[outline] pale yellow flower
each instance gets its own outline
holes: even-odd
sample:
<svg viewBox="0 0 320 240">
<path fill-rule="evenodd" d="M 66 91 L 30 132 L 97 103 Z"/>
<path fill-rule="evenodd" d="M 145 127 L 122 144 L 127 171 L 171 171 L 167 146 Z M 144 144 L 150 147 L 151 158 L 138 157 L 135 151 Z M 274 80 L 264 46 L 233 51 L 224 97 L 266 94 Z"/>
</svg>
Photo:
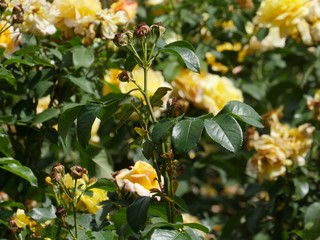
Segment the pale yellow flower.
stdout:
<svg viewBox="0 0 320 240">
<path fill-rule="evenodd" d="M 238 62 L 242 62 L 245 56 L 264 52 L 271 50 L 275 48 L 282 48 L 285 46 L 286 38 L 282 37 L 280 37 L 280 31 L 278 27 L 271 27 L 266 37 L 260 41 L 258 40 L 256 36 L 251 37 L 249 44 L 243 47 L 243 49 L 239 52 L 238 57 Z"/>
<path fill-rule="evenodd" d="M 269 180 L 275 180 L 280 176 L 285 175 L 287 167 L 295 167 L 305 165 L 305 158 L 311 147 L 313 142 L 313 135 L 315 128 L 309 124 L 302 124 L 296 128 L 292 128 L 286 124 L 282 124 L 279 120 L 282 114 L 282 108 L 275 111 L 272 111 L 264 115 L 266 123 L 270 128 L 270 134 L 264 134 L 258 137 L 256 132 L 254 141 L 251 143 L 256 151 L 256 153 L 248 162 L 247 169 L 247 173 L 255 177 L 260 181 Z"/>
<path fill-rule="evenodd" d="M 242 44 L 238 42 L 234 43 L 226 42 L 222 44 L 216 46 L 216 50 L 219 52 L 228 51 L 240 51 L 242 47 Z"/>
<path fill-rule="evenodd" d="M 284 175 L 286 172 L 286 163 L 289 153 L 284 143 L 281 139 L 277 139 L 267 135 L 262 135 L 260 139 L 255 143 L 255 148 L 257 149 L 257 153 L 248 161 L 247 169 L 247 173 L 252 176 L 256 177 L 259 181 L 270 180 L 276 180 L 280 176 Z"/>
<path fill-rule="evenodd" d="M 55 21 L 56 23 L 56 17 L 59 13 L 58 10 L 51 6 L 51 3 L 45 0 L 20 0 L 20 4 L 23 6 L 24 14 L 24 18 L 23 27 L 24 31 L 30 32 L 37 35 L 50 35 L 56 33 Z"/>
<path fill-rule="evenodd" d="M 210 65 L 212 70 L 218 72 L 226 73 L 229 69 L 229 68 L 221 63 L 216 61 L 216 58 L 214 54 L 210 52 L 207 52 L 205 55 L 208 65 Z"/>
<path fill-rule="evenodd" d="M 135 83 L 131 82 L 121 82 L 117 77 L 122 70 L 118 69 L 110 69 L 108 74 L 105 76 L 105 80 L 107 83 L 119 88 L 122 93 L 127 93 L 132 90 L 137 88 L 136 83 L 142 90 L 144 87 L 144 73 L 142 68 L 136 67 L 132 72 L 133 80 L 134 78 Z M 147 81 L 148 87 L 148 96 L 149 98 L 154 95 L 154 94 L 159 87 L 170 87 L 169 83 L 165 82 L 163 75 L 160 71 L 154 71 L 150 68 L 147 75 L 148 83 Z M 130 95 L 140 98 L 144 101 L 143 96 L 140 91 L 136 90 L 130 93 Z M 103 94 L 106 94 L 112 92 L 112 87 L 105 85 L 103 89 Z M 168 97 L 168 93 L 164 100 L 165 102 Z"/>
<path fill-rule="evenodd" d="M 138 160 L 135 164 L 131 170 L 127 169 L 123 169 L 115 173 L 114 176 L 118 186 L 125 189 L 129 192 L 133 192 L 138 194 L 140 196 L 152 196 L 151 189 L 158 189 L 160 188 L 156 171 L 149 163 Z"/>
<path fill-rule="evenodd" d="M 98 118 L 96 118 L 92 126 L 91 131 L 91 135 L 90 142 L 95 143 L 99 143 L 100 139 L 99 134 L 98 136 L 98 131 L 100 126 L 101 120 Z"/>
<path fill-rule="evenodd" d="M 257 14 L 254 20 L 259 26 L 264 27 L 279 27 L 280 31 L 280 36 L 283 37 L 290 35 L 293 31 L 298 23 L 302 19 L 307 16 L 309 7 L 311 2 L 310 0 L 263 0 L 257 12 Z"/>
<path fill-rule="evenodd" d="M 57 17 L 57 27 L 64 31 L 65 35 L 72 35 L 73 31 L 72 29 L 76 27 L 76 32 L 83 34 L 85 33 L 85 28 L 89 27 L 90 24 L 95 20 L 96 14 L 102 10 L 101 4 L 99 0 L 53 0 L 52 6 L 57 9 L 59 13 Z"/>
<path fill-rule="evenodd" d="M 195 73 L 189 70 L 181 70 L 179 74 L 176 78 L 172 83 L 175 90 L 181 96 L 179 97 L 185 98 L 196 106 L 209 112 L 216 114 L 223 108 L 226 103 L 232 100 L 243 101 L 243 96 L 241 90 L 236 88 L 233 84 L 232 81 L 227 78 L 205 72 Z"/>
<path fill-rule="evenodd" d="M 108 199 L 107 194 L 107 193 L 105 190 L 96 188 L 93 188 L 89 190 L 92 192 L 92 196 L 86 195 L 87 194 L 82 194 L 80 198 L 80 205 L 82 202 L 84 206 L 87 211 L 93 214 L 96 214 L 98 210 L 102 208 L 103 207 L 98 204 Z"/>
<path fill-rule="evenodd" d="M 11 54 L 17 50 L 19 49 L 19 45 L 21 42 L 21 37 L 20 33 L 18 29 L 14 29 L 12 26 L 8 28 L 9 24 L 7 21 L 0 21 L 0 48 L 4 48 L 6 54 Z"/>
<path fill-rule="evenodd" d="M 38 100 L 38 102 L 36 110 L 36 114 L 38 114 L 42 112 L 47 109 L 48 109 L 49 105 L 51 101 L 51 99 L 50 95 L 46 95 L 48 96 L 43 97 Z"/>
<path fill-rule="evenodd" d="M 19 228 L 29 227 L 32 232 L 34 232 L 36 231 L 36 227 L 37 225 L 36 221 L 31 218 L 24 213 L 26 212 L 22 209 L 17 209 L 16 215 L 15 215 L 14 219 L 17 226 Z"/>
<path fill-rule="evenodd" d="M 128 21 L 128 16 L 125 11 L 121 10 L 115 12 L 115 11 L 107 9 L 105 9 L 97 13 L 97 22 L 101 23 L 101 34 L 103 38 L 109 39 L 113 39 L 118 30 L 118 26 L 126 24 Z"/>
</svg>

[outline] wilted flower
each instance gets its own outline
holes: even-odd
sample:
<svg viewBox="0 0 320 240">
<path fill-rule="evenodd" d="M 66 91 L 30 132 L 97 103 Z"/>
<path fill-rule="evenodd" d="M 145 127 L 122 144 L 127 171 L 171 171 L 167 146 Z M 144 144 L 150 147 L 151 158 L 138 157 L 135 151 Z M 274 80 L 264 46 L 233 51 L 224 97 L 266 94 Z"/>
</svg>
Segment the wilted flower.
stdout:
<svg viewBox="0 0 320 240">
<path fill-rule="evenodd" d="M 12 23 L 14 24 L 18 24 L 23 22 L 24 20 L 23 14 L 24 12 L 24 8 L 23 10 L 22 5 L 15 5 L 12 10 Z"/>
<path fill-rule="evenodd" d="M 19 49 L 19 45 L 21 42 L 21 35 L 18 29 L 14 29 L 11 25 L 8 29 L 9 23 L 6 21 L 0 21 L 0 33 L 1 31 L 0 38 L 0 48 L 4 48 L 6 54 L 11 54 L 17 50 Z"/>
<path fill-rule="evenodd" d="M 151 28 L 145 23 L 141 23 L 137 25 L 134 31 L 134 35 L 138 37 L 138 38 L 142 38 L 148 36 L 150 32 Z"/>
<path fill-rule="evenodd" d="M 227 102 L 232 100 L 243 101 L 243 96 L 241 90 L 236 88 L 233 84 L 232 81 L 225 77 L 221 77 L 217 75 L 211 74 L 207 72 L 202 72 L 199 74 L 193 72 L 189 70 L 181 70 L 179 74 L 176 78 L 172 83 L 174 90 L 181 96 L 179 97 L 185 98 L 191 102 L 196 106 L 209 112 L 216 114 L 222 109 Z"/>
<path fill-rule="evenodd" d="M 149 163 L 138 160 L 135 164 L 131 170 L 127 169 L 123 169 L 119 171 L 114 173 L 114 177 L 116 181 L 118 186 L 125 189 L 126 191 L 136 193 L 140 196 L 152 196 L 150 190 L 155 189 L 159 189 L 160 187 L 156 171 Z"/>
<path fill-rule="evenodd" d="M 263 0 L 258 10 L 254 21 L 262 27 L 279 27 L 280 31 L 280 36 L 285 37 L 291 34 L 295 28 L 298 23 L 308 14 L 308 8 L 311 1 L 309 0 Z"/>
<path fill-rule="evenodd" d="M 79 179 L 83 177 L 84 174 L 88 174 L 88 173 L 87 169 L 82 167 L 83 166 L 77 165 L 74 166 L 70 168 L 70 172 L 71 176 L 75 179 Z"/>
</svg>

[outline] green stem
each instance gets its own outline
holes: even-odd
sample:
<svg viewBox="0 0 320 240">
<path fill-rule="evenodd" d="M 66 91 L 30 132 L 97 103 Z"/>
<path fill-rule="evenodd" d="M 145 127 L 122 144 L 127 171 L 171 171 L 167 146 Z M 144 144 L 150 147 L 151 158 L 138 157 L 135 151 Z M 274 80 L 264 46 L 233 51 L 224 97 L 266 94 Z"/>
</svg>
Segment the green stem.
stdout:
<svg viewBox="0 0 320 240">
<path fill-rule="evenodd" d="M 78 239 L 78 222 L 77 217 L 76 206 L 78 202 L 78 199 L 76 195 L 77 195 L 77 179 L 74 179 L 75 183 L 73 195 L 73 200 L 72 205 L 73 209 L 74 225 L 75 230 L 73 231 L 75 231 L 74 236 L 75 239 Z"/>
<path fill-rule="evenodd" d="M 146 102 L 147 107 L 150 114 L 150 116 L 152 120 L 153 123 L 157 122 L 156 118 L 155 118 L 154 114 L 150 100 L 148 96 L 148 83 L 147 85 L 148 80 L 147 75 L 148 71 L 148 67 L 145 67 L 143 68 L 144 72 L 144 95 Z"/>
</svg>

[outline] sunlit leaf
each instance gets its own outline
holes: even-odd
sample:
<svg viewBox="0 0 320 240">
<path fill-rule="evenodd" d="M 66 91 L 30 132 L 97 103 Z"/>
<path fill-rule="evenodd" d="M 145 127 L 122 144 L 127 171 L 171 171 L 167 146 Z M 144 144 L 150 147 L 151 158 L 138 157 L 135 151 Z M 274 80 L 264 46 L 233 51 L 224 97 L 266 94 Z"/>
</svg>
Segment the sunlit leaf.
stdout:
<svg viewBox="0 0 320 240">
<path fill-rule="evenodd" d="M 229 101 L 224 107 L 221 111 L 221 113 L 228 114 L 232 115 L 235 118 L 251 125 L 259 128 L 263 128 L 263 121 L 259 114 L 250 106 L 242 102 L 236 101 Z"/>
<path fill-rule="evenodd" d="M 193 149 L 196 145 L 200 139 L 203 129 L 204 125 L 203 120 L 199 119 L 187 119 L 180 121 L 174 125 L 172 132 L 172 138 L 174 146 L 177 152 L 186 153 Z"/>
<path fill-rule="evenodd" d="M 232 152 L 236 152 L 240 149 L 242 144 L 243 138 L 242 130 L 239 124 L 232 116 L 224 114 L 221 114 L 212 119 L 207 119 L 204 121 L 204 125 L 207 133 L 211 139 L 218 143 L 227 149 Z"/>
<path fill-rule="evenodd" d="M 183 67 L 188 68 L 193 71 L 199 73 L 200 71 L 200 64 L 199 60 L 197 56 L 194 52 L 193 48 L 191 44 L 185 41 L 178 41 L 165 45 L 161 50 L 160 48 L 159 52 L 164 52 L 172 54 L 177 57 L 179 62 Z"/>
</svg>

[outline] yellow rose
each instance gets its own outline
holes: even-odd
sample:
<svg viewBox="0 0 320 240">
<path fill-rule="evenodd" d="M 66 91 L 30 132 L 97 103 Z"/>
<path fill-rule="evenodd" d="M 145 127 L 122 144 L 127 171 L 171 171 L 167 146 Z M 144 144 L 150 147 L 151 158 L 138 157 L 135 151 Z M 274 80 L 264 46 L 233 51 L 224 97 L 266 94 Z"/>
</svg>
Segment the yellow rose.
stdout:
<svg viewBox="0 0 320 240">
<path fill-rule="evenodd" d="M 131 170 L 127 169 L 123 169 L 115 173 L 115 179 L 117 183 L 120 188 L 125 188 L 129 192 L 134 192 L 141 196 L 151 196 L 150 189 L 158 189 L 160 188 L 156 171 L 149 163 L 138 160 L 135 164 Z"/>
<path fill-rule="evenodd" d="M 108 84 L 103 87 L 103 94 L 106 94 L 112 92 L 112 88 L 109 84 L 119 88 L 122 93 L 127 93 L 133 89 L 135 89 L 138 87 L 132 82 L 121 82 L 117 77 L 122 70 L 118 69 L 110 69 L 108 74 L 105 76 L 105 80 Z M 148 97 L 150 98 L 156 91 L 160 87 L 170 87 L 169 83 L 165 82 L 163 75 L 160 71 L 154 71 L 150 68 L 147 75 L 148 83 Z M 144 89 L 144 74 L 142 68 L 136 67 L 132 72 L 133 78 L 135 82 L 140 88 Z M 129 94 L 136 97 L 144 100 L 143 95 L 138 91 L 133 91 Z"/>
<path fill-rule="evenodd" d="M 0 32 L 2 29 L 6 29 L 5 31 L 1 32 L 0 37 L 0 48 L 5 48 L 5 53 L 10 54 L 19 49 L 19 45 L 21 41 L 20 37 L 20 33 L 18 29 L 14 29 L 12 26 L 8 28 L 7 28 L 9 25 L 9 23 L 5 21 L 1 21 L 0 24 Z"/>
<path fill-rule="evenodd" d="M 92 192 L 92 196 L 82 194 L 80 198 L 80 206 L 82 202 L 83 203 L 87 211 L 93 214 L 96 214 L 99 209 L 101 209 L 101 207 L 103 207 L 98 204 L 108 199 L 107 195 L 107 191 L 103 190 L 104 189 L 93 188 L 89 190 Z"/>
<path fill-rule="evenodd" d="M 283 37 L 287 36 L 292 33 L 295 28 L 297 23 L 302 19 L 307 16 L 309 7 L 312 2 L 309 0 L 263 0 L 257 12 L 255 19 L 256 23 L 263 27 L 279 27 L 280 31 L 280 36 Z"/>
<path fill-rule="evenodd" d="M 281 176 L 285 174 L 286 170 L 286 165 L 287 157 L 289 156 L 289 152 L 284 143 L 281 139 L 276 139 L 272 137 L 267 135 L 263 135 L 262 137 L 255 142 L 255 148 L 257 149 L 257 153 L 249 160 L 247 167 L 247 173 L 252 176 L 257 177 L 259 181 L 270 180 L 274 180 Z"/>
<path fill-rule="evenodd" d="M 191 102 L 196 106 L 209 112 L 216 114 L 223 108 L 226 103 L 232 100 L 243 101 L 243 96 L 241 90 L 237 89 L 229 79 L 225 77 L 223 77 L 205 72 L 195 73 L 189 70 L 181 70 L 179 74 L 173 82 L 172 84 L 174 88 L 178 93 L 181 97 L 185 98 Z"/>
<path fill-rule="evenodd" d="M 51 3 L 44 0 L 20 0 L 20 3 L 23 7 L 24 12 L 24 16 L 23 29 L 28 32 L 38 35 L 50 35 L 55 33 L 56 31 L 55 25 L 56 17 L 58 14 L 58 10 L 51 6 Z"/>
<path fill-rule="evenodd" d="M 58 22 L 58 26 L 63 30 L 67 30 L 71 28 L 77 27 L 82 29 L 82 25 L 86 27 L 90 23 L 95 19 L 96 13 L 102 10 L 100 0 L 54 0 L 51 6 L 55 8 L 60 12 L 57 16 Z"/>
</svg>

